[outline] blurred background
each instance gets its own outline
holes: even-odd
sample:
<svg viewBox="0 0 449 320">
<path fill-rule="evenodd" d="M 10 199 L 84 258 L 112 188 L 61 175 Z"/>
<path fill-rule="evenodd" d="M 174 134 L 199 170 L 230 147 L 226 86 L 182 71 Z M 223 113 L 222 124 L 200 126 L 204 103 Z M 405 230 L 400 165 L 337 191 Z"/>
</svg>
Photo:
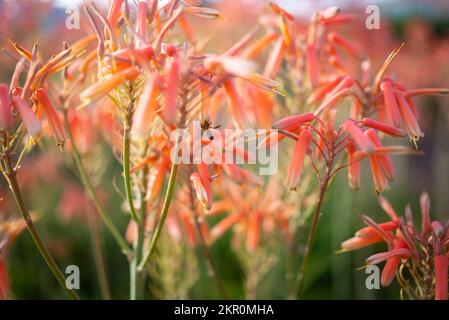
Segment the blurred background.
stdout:
<svg viewBox="0 0 449 320">
<path fill-rule="evenodd" d="M 81 296 L 94 299 L 100 297 L 97 269 L 102 271 L 110 285 L 113 299 L 128 298 L 128 268 L 125 260 L 108 234 L 103 231 L 98 220 L 87 218 L 94 209 L 86 199 L 75 173 L 67 168 L 67 158 L 52 144 L 47 144 L 45 154 L 38 148 L 29 156 L 20 172 L 19 177 L 28 206 L 40 217 L 37 226 L 61 266 L 75 264 L 81 268 Z M 279 0 L 279 4 L 301 18 L 308 19 L 314 11 L 338 4 L 346 12 L 354 13 L 357 19 L 342 33 L 367 52 L 376 71 L 392 49 L 405 42 L 404 48 L 390 69 L 410 88 L 427 87 L 449 87 L 449 4 L 448 0 L 358 1 Z M 377 203 L 369 176 L 364 176 L 361 190 L 355 193 L 349 190 L 345 173 L 339 175 L 327 196 L 310 265 L 305 298 L 336 299 L 399 299 L 397 284 L 385 289 L 369 291 L 365 287 L 366 273 L 356 270 L 368 255 L 379 250 L 372 248 L 344 254 L 335 254 L 341 243 L 363 225 L 356 212 L 364 212 L 379 221 L 386 219 Z M 397 177 L 390 190 L 384 194 L 401 214 L 408 202 L 417 213 L 419 194 L 426 189 L 431 196 L 433 217 L 445 218 L 449 217 L 449 118 L 449 98 L 427 97 L 417 102 L 422 119 L 421 124 L 426 135 L 418 144 L 426 155 L 395 158 Z M 0 0 L 0 46 L 9 49 L 8 38 L 28 48 L 40 37 L 39 44 L 49 55 L 62 45 L 63 40 L 72 42 L 84 35 L 83 30 L 69 30 L 65 29 L 66 8 L 77 1 Z M 22 299 L 39 298 L 65 298 L 37 251 L 27 232 L 23 232 L 9 250 L 7 264 L 14 298 Z M 259 13 L 264 10 L 267 2 L 260 0 L 226 0 L 211 2 L 226 18 L 222 21 L 207 22 L 198 32 L 210 38 L 209 50 L 221 53 L 255 25 Z M 125 233 L 127 218 L 120 212 L 121 200 L 110 182 L 120 174 L 120 166 L 100 138 L 96 143 L 102 155 L 95 165 L 102 168 L 101 179 L 96 182 L 100 189 L 106 209 Z M 227 288 L 233 298 L 245 299 L 241 261 L 232 250 L 229 234 L 213 245 L 211 249 Z M 257 299 L 284 299 L 287 285 L 285 278 L 286 265 L 281 246 L 279 258 L 272 266 L 261 284 Z M 185 270 L 185 277 L 195 274 L 195 280 L 186 297 L 196 299 L 220 298 L 213 284 L 209 279 L 203 262 L 198 258 L 198 263 L 192 266 L 195 270 Z M 381 30 L 368 30 L 364 27 L 367 3 L 380 6 Z M 0 183 L 0 215 L 13 215 L 18 214 L 3 179 Z M 9 81 L 14 65 L 6 53 L 0 56 L 0 81 Z M 100 266 L 94 257 L 95 243 L 103 249 L 105 260 Z M 191 259 L 200 254 L 192 249 Z"/>
</svg>

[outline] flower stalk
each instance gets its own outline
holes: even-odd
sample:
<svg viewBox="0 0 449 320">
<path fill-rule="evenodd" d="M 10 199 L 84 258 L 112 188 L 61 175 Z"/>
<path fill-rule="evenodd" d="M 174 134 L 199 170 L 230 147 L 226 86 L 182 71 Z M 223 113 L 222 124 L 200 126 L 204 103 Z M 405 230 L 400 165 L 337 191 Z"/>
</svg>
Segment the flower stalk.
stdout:
<svg viewBox="0 0 449 320">
<path fill-rule="evenodd" d="M 80 298 L 74 290 L 67 287 L 65 282 L 65 278 L 62 272 L 57 265 L 53 257 L 46 246 L 38 232 L 28 211 L 24 203 L 23 199 L 17 180 L 16 171 L 12 165 L 10 151 L 7 145 L 8 139 L 8 134 L 6 134 L 6 147 L 4 147 L 4 163 L 6 172 L 3 173 L 9 185 L 17 206 L 26 224 L 28 230 L 34 242 L 50 270 L 60 285 L 72 299 L 79 300 Z"/>
<path fill-rule="evenodd" d="M 170 203 L 172 199 L 175 185 L 178 166 L 177 164 L 173 163 L 171 167 L 170 175 L 169 177 L 167 189 L 165 196 L 163 205 L 160 219 L 152 237 L 148 248 L 142 260 L 138 266 L 138 271 L 143 270 L 145 266 L 149 261 L 154 252 L 167 216 L 168 210 L 170 206 Z"/>
<path fill-rule="evenodd" d="M 317 230 L 323 202 L 324 202 L 326 192 L 328 189 L 329 184 L 332 177 L 332 173 L 334 160 L 332 153 L 328 162 L 327 167 L 326 173 L 321 183 L 319 196 L 315 211 L 313 212 L 311 227 L 308 236 L 306 246 L 297 279 L 297 291 L 298 295 L 301 295 L 303 291 L 308 263 L 311 253 Z"/>
</svg>

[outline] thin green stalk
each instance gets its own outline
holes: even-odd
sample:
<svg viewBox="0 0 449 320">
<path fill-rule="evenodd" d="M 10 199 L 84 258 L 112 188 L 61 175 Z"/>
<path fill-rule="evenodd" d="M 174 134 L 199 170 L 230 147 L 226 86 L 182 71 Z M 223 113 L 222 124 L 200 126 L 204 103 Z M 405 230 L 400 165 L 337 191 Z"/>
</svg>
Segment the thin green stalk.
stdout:
<svg viewBox="0 0 449 320">
<path fill-rule="evenodd" d="M 17 180 L 16 173 L 11 163 L 9 152 L 6 147 L 5 154 L 5 158 L 6 172 L 5 177 L 8 182 L 18 208 L 23 218 L 35 244 L 49 268 L 61 286 L 72 299 L 78 300 L 80 299 L 77 293 L 73 290 L 67 287 L 65 281 L 65 277 L 57 265 L 54 259 L 42 240 L 24 203 Z"/>
<path fill-rule="evenodd" d="M 101 241 L 99 232 L 98 225 L 97 217 L 89 212 L 88 217 L 89 227 L 91 235 L 91 241 L 97 273 L 98 280 L 102 299 L 111 300 L 111 294 L 109 284 L 107 279 L 106 270 L 103 254 L 101 247 Z"/>
<path fill-rule="evenodd" d="M 104 210 L 83 165 L 82 160 L 71 131 L 67 116 L 67 112 L 64 112 L 64 117 L 65 121 L 66 129 L 68 133 L 71 143 L 72 156 L 76 167 L 78 171 L 80 179 L 93 203 L 96 209 L 108 230 L 124 253 L 129 256 L 133 254 L 131 250 L 122 236 L 112 221 L 109 216 Z"/>
<path fill-rule="evenodd" d="M 142 258 L 143 246 L 145 238 L 145 220 L 147 204 L 146 198 L 148 182 L 147 184 L 148 167 L 145 167 L 142 171 L 141 178 L 142 188 L 140 197 L 141 201 L 140 205 L 139 216 L 141 223 L 139 223 L 137 233 L 137 238 L 134 243 L 134 252 L 136 253 L 131 262 L 130 269 L 130 278 L 132 279 L 130 289 L 130 296 L 132 300 L 139 299 L 143 299 L 144 289 L 144 284 L 145 280 L 144 278 L 145 274 L 138 270 L 138 264 Z M 147 147 L 143 152 L 144 156 L 147 151 Z"/>
<path fill-rule="evenodd" d="M 144 235 L 144 224 L 139 222 L 138 227 L 137 236 L 134 242 L 133 246 L 135 254 L 131 260 L 129 268 L 130 272 L 130 300 L 143 299 L 143 280 L 138 278 L 141 274 L 138 269 L 138 265 L 140 260 L 142 256 Z"/>
<path fill-rule="evenodd" d="M 297 279 L 298 286 L 298 294 L 301 294 L 304 286 L 305 278 L 306 270 L 307 272 L 308 261 L 310 257 L 313 245 L 317 230 L 319 220 L 321 212 L 321 208 L 324 201 L 325 194 L 328 188 L 330 181 L 332 177 L 332 172 L 334 160 L 332 153 L 331 157 L 327 164 L 327 169 L 326 174 L 322 182 L 321 182 L 319 198 L 314 214 L 313 213 L 311 228 L 309 232 L 306 247 L 300 269 Z"/>
<path fill-rule="evenodd" d="M 128 112 L 127 119 L 125 122 L 124 134 L 123 139 L 123 152 L 122 150 L 123 171 L 125 190 L 127 201 L 130 208 L 130 213 L 133 220 L 137 222 L 140 220 L 136 212 L 133 199 L 131 182 L 130 163 L 130 153 L 131 139 L 130 135 L 132 122 L 131 116 L 131 112 Z"/>
<path fill-rule="evenodd" d="M 154 252 L 167 216 L 168 211 L 173 194 L 176 179 L 178 164 L 173 163 L 172 165 L 168 183 L 168 185 L 164 201 L 160 219 L 152 238 L 148 249 L 144 257 L 138 266 L 138 270 L 143 270 L 146 264 L 149 260 Z"/>
<path fill-rule="evenodd" d="M 131 258 L 129 266 L 130 280 L 130 299 L 135 300 L 141 298 L 142 291 L 141 282 L 138 278 L 139 272 L 137 269 L 142 256 L 144 236 L 144 215 L 138 215 L 134 204 L 134 200 L 132 192 L 131 165 L 130 157 L 131 153 L 131 137 L 132 119 L 134 106 L 133 85 L 130 83 L 129 90 L 129 103 L 125 117 L 124 125 L 122 157 L 123 167 L 123 175 L 126 197 L 130 212 L 131 217 L 136 224 L 138 229 L 136 238 L 133 245 L 133 254 Z"/>
</svg>

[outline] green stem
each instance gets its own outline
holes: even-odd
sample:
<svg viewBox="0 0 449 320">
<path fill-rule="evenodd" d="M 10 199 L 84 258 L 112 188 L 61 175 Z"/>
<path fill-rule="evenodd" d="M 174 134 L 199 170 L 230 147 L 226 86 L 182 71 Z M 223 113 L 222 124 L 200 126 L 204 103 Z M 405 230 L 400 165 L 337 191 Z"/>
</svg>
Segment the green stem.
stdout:
<svg viewBox="0 0 449 320">
<path fill-rule="evenodd" d="M 144 224 L 139 222 L 138 227 L 137 238 L 135 239 L 133 247 L 135 253 L 132 258 L 130 264 L 129 268 L 130 272 L 130 300 L 142 299 L 143 289 L 143 282 L 141 278 L 138 278 L 141 274 L 138 269 L 138 264 L 140 260 L 142 255 L 144 235 Z"/>
<path fill-rule="evenodd" d="M 89 178 L 83 165 L 82 160 L 71 131 L 67 116 L 67 112 L 64 112 L 64 117 L 67 131 L 71 142 L 72 149 L 72 156 L 74 160 L 75 165 L 78 171 L 80 179 L 93 203 L 96 209 L 108 230 L 124 253 L 129 256 L 133 253 L 110 218 L 106 213 L 103 208 Z"/>
<path fill-rule="evenodd" d="M 140 219 L 139 218 L 136 213 L 132 192 L 131 180 L 130 165 L 130 151 L 131 139 L 130 134 L 132 122 L 131 115 L 130 111 L 127 116 L 127 120 L 125 122 L 124 134 L 123 139 L 123 171 L 125 190 L 127 201 L 130 208 L 130 212 L 132 219 L 138 223 Z"/>
<path fill-rule="evenodd" d="M 168 211 L 173 194 L 178 166 L 177 164 L 173 163 L 172 165 L 168 183 L 168 185 L 164 201 L 160 219 L 152 238 L 148 249 L 144 257 L 137 268 L 142 271 L 146 264 L 149 260 L 154 252 L 164 224 L 165 222 Z"/>
<path fill-rule="evenodd" d="M 33 221 L 24 203 L 17 180 L 16 173 L 11 163 L 10 157 L 6 148 L 5 153 L 6 174 L 4 175 L 8 182 L 18 208 L 23 218 L 35 244 L 49 268 L 61 286 L 72 299 L 78 300 L 80 299 L 77 293 L 73 290 L 68 288 L 65 282 L 65 278 L 48 249 L 47 248 L 34 225 Z"/>
<path fill-rule="evenodd" d="M 98 280 L 102 299 L 107 300 L 111 300 L 111 294 L 107 276 L 103 253 L 101 249 L 101 241 L 98 227 L 98 223 L 96 215 L 92 214 L 89 211 L 88 216 L 88 220 L 91 236 L 91 241 L 97 273 Z"/>
<path fill-rule="evenodd" d="M 316 234 L 322 206 L 324 199 L 325 194 L 327 190 L 329 183 L 333 166 L 333 155 L 328 164 L 326 174 L 321 184 L 320 188 L 320 192 L 318 202 L 314 214 L 313 213 L 311 228 L 309 232 L 306 247 L 297 280 L 298 286 L 298 295 L 300 295 L 303 289 L 305 280 L 305 276 L 307 269 L 308 261 L 310 257 L 314 241 Z"/>
<path fill-rule="evenodd" d="M 142 255 L 142 251 L 144 238 L 144 215 L 139 216 L 136 212 L 132 190 L 131 167 L 130 154 L 131 156 L 131 137 L 132 119 L 134 106 L 133 85 L 130 83 L 129 90 L 129 103 L 124 122 L 123 145 L 122 155 L 123 169 L 123 176 L 126 196 L 132 220 L 137 224 L 138 230 L 136 238 L 133 245 L 133 254 L 131 258 L 129 266 L 130 286 L 130 300 L 137 300 L 142 292 L 141 287 L 141 282 L 138 278 L 138 272 L 137 268 Z"/>
</svg>

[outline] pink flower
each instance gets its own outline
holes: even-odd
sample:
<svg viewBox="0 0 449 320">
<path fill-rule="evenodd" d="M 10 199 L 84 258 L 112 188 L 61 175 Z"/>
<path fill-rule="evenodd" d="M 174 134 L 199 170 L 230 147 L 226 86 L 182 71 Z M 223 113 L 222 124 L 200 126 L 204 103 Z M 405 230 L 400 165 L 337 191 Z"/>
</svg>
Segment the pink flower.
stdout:
<svg viewBox="0 0 449 320">
<path fill-rule="evenodd" d="M 395 174 L 392 161 L 389 155 L 385 154 L 380 154 L 380 155 L 373 156 L 378 159 L 384 173 L 388 180 L 393 180 Z M 383 146 L 375 131 L 372 129 L 367 129 L 369 130 L 365 131 L 365 135 L 370 139 L 375 148 L 382 148 Z"/>
<path fill-rule="evenodd" d="M 137 21 L 136 34 L 140 36 L 142 40 L 146 42 L 147 41 L 148 29 L 148 22 L 147 18 L 149 11 L 149 7 L 147 2 L 145 1 L 139 1 L 137 7 Z"/>
<path fill-rule="evenodd" d="M 367 127 L 373 128 L 393 137 L 404 137 L 406 136 L 405 132 L 401 129 L 384 123 L 370 118 L 363 118 L 362 120 L 362 124 Z"/>
<path fill-rule="evenodd" d="M 295 128 L 299 128 L 302 125 L 306 123 L 311 122 L 316 119 L 315 115 L 312 113 L 305 113 L 301 114 L 287 117 L 280 120 L 276 122 L 273 126 L 276 129 L 289 131 Z"/>
<path fill-rule="evenodd" d="M 347 145 L 348 161 L 349 164 L 348 169 L 348 176 L 349 184 L 350 188 L 354 190 L 358 190 L 360 186 L 360 162 L 356 160 L 355 155 L 356 150 L 356 146 L 354 142 L 352 142 Z"/>
<path fill-rule="evenodd" d="M 46 90 L 42 88 L 36 90 L 33 97 L 37 100 L 38 104 L 43 108 L 46 114 L 48 123 L 53 134 L 54 138 L 59 146 L 63 146 L 67 139 L 67 138 L 64 126 L 57 111 L 54 108 L 50 100 Z"/>
<path fill-rule="evenodd" d="M 286 47 L 285 44 L 284 39 L 280 38 L 276 41 L 276 42 L 271 52 L 270 53 L 267 61 L 265 67 L 263 74 L 264 76 L 272 78 L 276 76 L 281 65 L 284 55 Z"/>
<path fill-rule="evenodd" d="M 362 130 L 355 124 L 353 120 L 348 120 L 343 124 L 343 128 L 349 133 L 351 137 L 362 150 L 371 150 L 373 149 L 373 145 L 369 138 L 365 135 L 364 134 Z"/>
<path fill-rule="evenodd" d="M 424 135 L 420 127 L 416 116 L 405 98 L 403 93 L 399 92 L 395 95 L 398 102 L 400 113 L 406 130 L 411 140 L 415 141 Z"/>
<path fill-rule="evenodd" d="M 156 115 L 156 110 L 158 107 L 157 97 L 160 95 L 161 89 L 163 79 L 158 75 L 150 75 L 144 88 L 135 111 L 133 119 L 133 132 L 136 136 L 143 137 L 147 133 L 149 128 Z"/>
<path fill-rule="evenodd" d="M 107 18 L 110 25 L 114 28 L 118 27 L 117 26 L 117 23 L 120 17 L 121 13 L 121 7 L 124 1 L 125 0 L 113 0 L 109 10 Z"/>
<path fill-rule="evenodd" d="M 21 97 L 16 96 L 14 97 L 13 98 L 13 104 L 17 109 L 29 134 L 32 136 L 36 136 L 41 130 L 42 129 L 41 124 L 35 115 L 31 108 Z"/>
<path fill-rule="evenodd" d="M 410 256 L 410 252 L 408 249 L 404 248 L 400 248 L 398 249 L 394 249 L 389 251 L 376 254 L 375 254 L 371 256 L 366 259 L 366 263 L 374 265 L 374 264 L 378 264 L 386 260 L 390 259 L 394 257 L 404 258 L 408 258 Z"/>
<path fill-rule="evenodd" d="M 176 111 L 176 104 L 178 95 L 179 83 L 179 70 L 180 68 L 178 60 L 175 57 L 175 60 L 171 61 L 168 67 L 167 82 L 165 90 L 165 105 L 164 112 L 165 120 L 172 124 L 175 121 Z"/>
<path fill-rule="evenodd" d="M 3 130 L 8 130 L 13 124 L 13 120 L 11 112 L 11 99 L 9 94 L 9 90 L 8 86 L 4 84 L 0 84 L 0 125 Z"/>
<path fill-rule="evenodd" d="M 385 265 L 382 271 L 381 278 L 381 283 L 383 287 L 385 287 L 391 284 L 395 277 L 400 264 L 401 264 L 401 259 L 408 256 L 403 254 L 403 250 L 406 246 L 406 243 L 401 239 L 395 239 L 393 249 L 393 253 L 390 252 Z"/>
<path fill-rule="evenodd" d="M 385 112 L 387 119 L 387 121 L 397 127 L 400 127 L 401 121 L 401 117 L 397 101 L 393 91 L 393 87 L 390 81 L 386 80 L 381 83 L 380 87 L 383 94 L 385 106 Z"/>
</svg>

